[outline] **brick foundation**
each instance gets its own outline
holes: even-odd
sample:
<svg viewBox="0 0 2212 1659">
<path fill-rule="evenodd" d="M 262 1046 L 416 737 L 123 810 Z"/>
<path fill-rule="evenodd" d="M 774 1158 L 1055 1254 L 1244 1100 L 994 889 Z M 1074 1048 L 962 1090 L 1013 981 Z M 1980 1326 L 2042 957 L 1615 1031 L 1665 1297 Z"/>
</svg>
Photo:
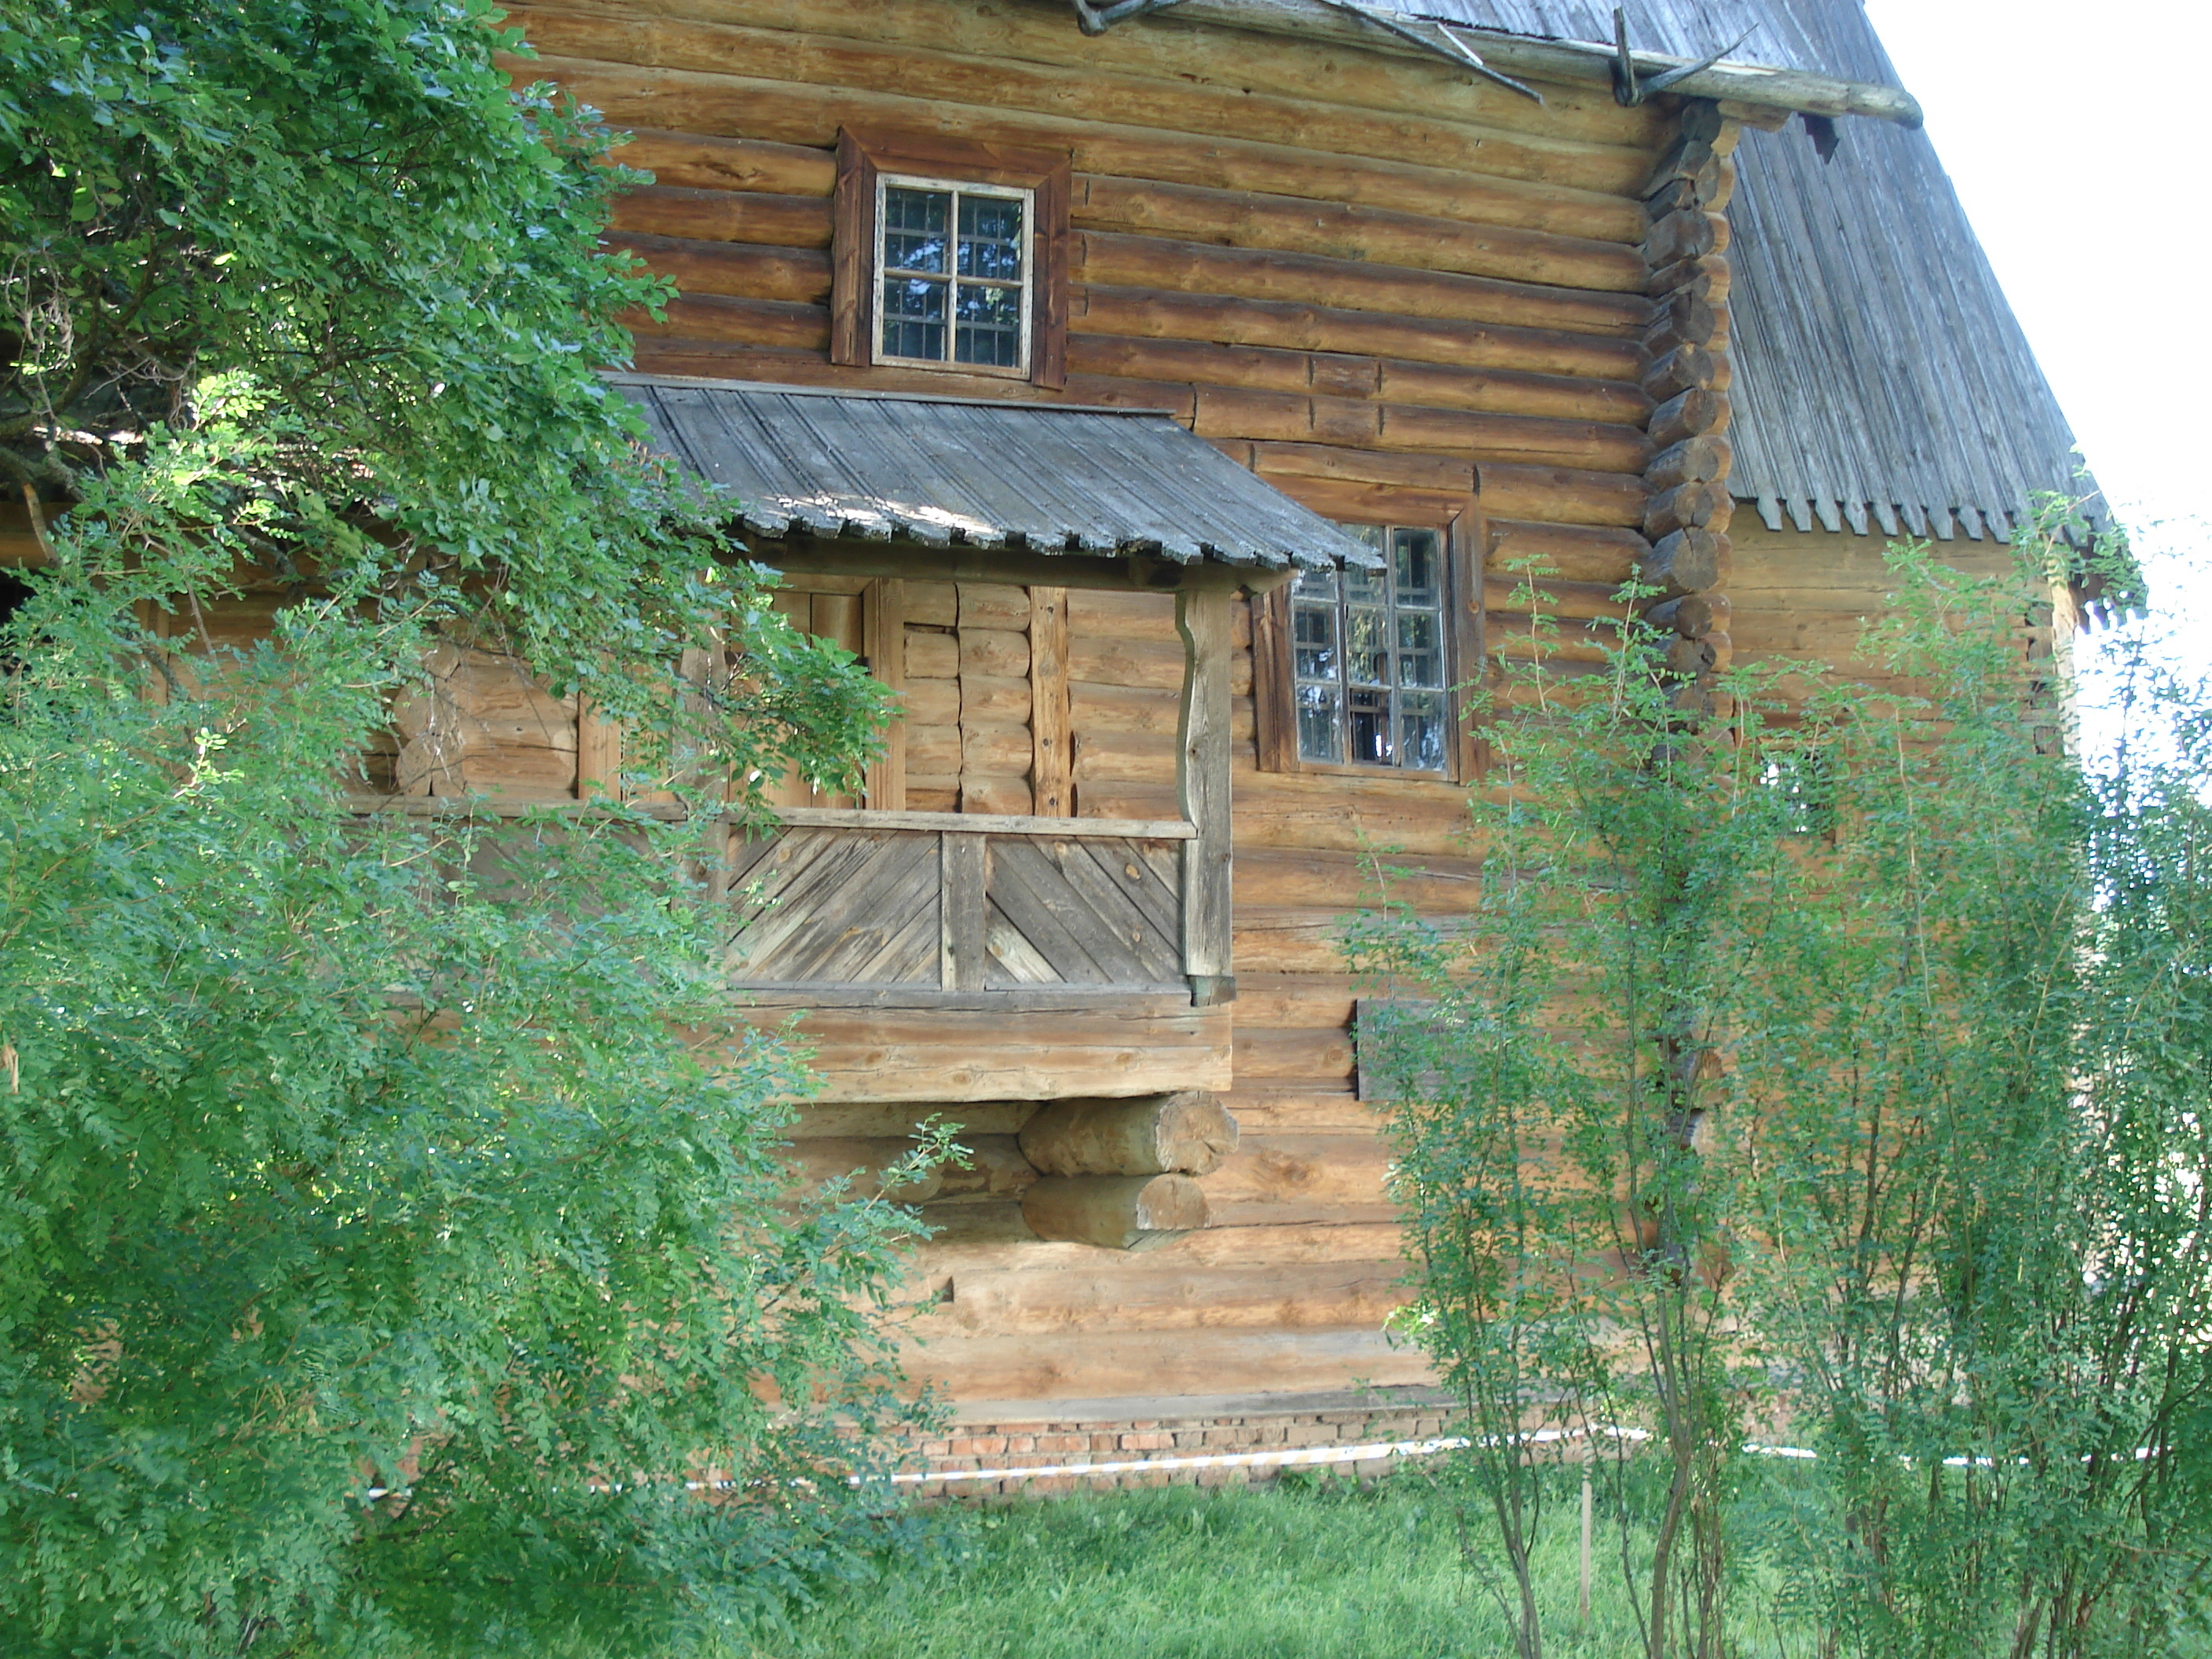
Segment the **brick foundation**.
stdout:
<svg viewBox="0 0 2212 1659">
<path fill-rule="evenodd" d="M 1434 1440 L 1447 1432 L 1446 1406 L 1438 1396 L 1393 1389 L 1373 1397 L 1338 1395 L 1247 1401 L 1146 1402 L 1149 1408 L 1182 1404 L 1172 1414 L 1136 1415 L 1076 1408 L 1063 1417 L 1007 1417 L 959 1423 L 944 1435 L 920 1442 L 904 1465 L 921 1497 L 960 1498 L 1046 1495 L 1086 1488 L 1259 1484 L 1274 1480 L 1285 1465 L 1273 1462 L 1192 1467 L 1181 1460 L 1201 1456 L 1290 1451 Z M 1401 1458 L 1380 1455 L 1287 1467 L 1323 1468 L 1370 1480 L 1401 1465 Z M 1159 1467 L 1094 1468 L 1135 1462 Z"/>
</svg>

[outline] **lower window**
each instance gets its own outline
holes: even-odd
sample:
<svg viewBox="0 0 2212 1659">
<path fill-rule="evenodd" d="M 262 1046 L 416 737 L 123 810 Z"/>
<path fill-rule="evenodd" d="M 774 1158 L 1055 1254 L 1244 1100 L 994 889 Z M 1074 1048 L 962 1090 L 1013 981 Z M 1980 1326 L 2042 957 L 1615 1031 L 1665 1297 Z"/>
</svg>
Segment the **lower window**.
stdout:
<svg viewBox="0 0 2212 1659">
<path fill-rule="evenodd" d="M 1439 772 L 1449 769 L 1451 733 L 1446 537 L 1437 529 L 1346 526 L 1346 532 L 1384 554 L 1384 568 L 1304 572 L 1295 581 L 1288 601 L 1297 757 L 1302 762 Z"/>
</svg>

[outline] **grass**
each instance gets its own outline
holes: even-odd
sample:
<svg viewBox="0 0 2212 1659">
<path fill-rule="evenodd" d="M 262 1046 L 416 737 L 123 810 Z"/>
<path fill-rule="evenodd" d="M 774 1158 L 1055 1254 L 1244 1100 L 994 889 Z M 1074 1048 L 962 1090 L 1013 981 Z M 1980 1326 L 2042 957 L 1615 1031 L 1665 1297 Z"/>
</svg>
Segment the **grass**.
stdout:
<svg viewBox="0 0 2212 1659">
<path fill-rule="evenodd" d="M 744 1659 L 1443 1659 L 1511 1653 L 1510 1628 L 1480 1568 L 1490 1552 L 1481 1516 L 1470 1516 L 1477 1571 L 1462 1558 L 1456 1496 L 1419 1472 L 1409 1470 L 1369 1489 L 1341 1479 L 1273 1486 L 1103 1492 L 1015 1504 L 971 1514 L 933 1565 L 894 1569 L 879 1583 L 824 1605 L 799 1620 L 791 1636 L 733 1650 Z M 1595 1532 L 1592 1618 L 1578 1617 L 1578 1486 L 1565 1483 L 1546 1512 L 1535 1561 L 1548 1652 L 1567 1656 L 1639 1655 L 1643 1646 L 1621 1581 L 1618 1536 L 1601 1522 Z M 1784 1630 L 1753 1612 L 1738 1632 L 1740 1650 L 1792 1659 L 1814 1651 L 1808 1632 Z"/>
</svg>

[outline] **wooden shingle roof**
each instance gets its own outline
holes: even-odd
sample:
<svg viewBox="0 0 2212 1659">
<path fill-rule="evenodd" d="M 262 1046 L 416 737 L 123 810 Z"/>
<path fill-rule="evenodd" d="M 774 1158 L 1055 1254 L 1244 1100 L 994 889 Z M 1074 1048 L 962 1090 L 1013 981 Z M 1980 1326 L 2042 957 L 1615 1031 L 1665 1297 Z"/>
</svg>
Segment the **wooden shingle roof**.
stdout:
<svg viewBox="0 0 2212 1659">
<path fill-rule="evenodd" d="M 2087 493 L 2073 435 L 1925 132 L 1888 123 L 1856 119 L 1838 125 L 1835 153 L 1825 162 L 1804 131 L 1746 131 L 1736 154 L 1740 185 L 1729 210 L 1735 461 L 1730 487 L 1769 523 L 1950 537 L 1954 514 L 1969 536 L 2005 535 L 2040 492 Z M 1626 0 L 1631 47 L 1697 59 L 1747 37 L 1730 59 L 1801 70 L 1850 82 L 1895 84 L 1896 74 L 1858 0 Z M 1397 0 L 1398 9 L 1476 28 L 1546 39 L 1602 42 L 1613 39 L 1612 0 Z"/>
<path fill-rule="evenodd" d="M 654 445 L 696 476 L 733 491 L 741 530 L 771 540 L 793 535 L 1066 554 L 1158 556 L 1177 563 L 1212 562 L 1269 570 L 1381 563 L 1378 556 L 1162 413 L 624 374 L 609 377 L 641 410 Z"/>
</svg>

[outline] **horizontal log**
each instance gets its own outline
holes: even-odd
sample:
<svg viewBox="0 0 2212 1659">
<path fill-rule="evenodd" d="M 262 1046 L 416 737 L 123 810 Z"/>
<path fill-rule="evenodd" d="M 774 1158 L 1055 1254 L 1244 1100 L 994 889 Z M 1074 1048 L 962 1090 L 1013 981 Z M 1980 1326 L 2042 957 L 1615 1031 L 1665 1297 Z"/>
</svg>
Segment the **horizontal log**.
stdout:
<svg viewBox="0 0 2212 1659">
<path fill-rule="evenodd" d="M 1471 827 L 1465 790 L 1459 786 L 1410 778 L 1261 773 L 1239 768 L 1235 782 L 1235 844 L 1272 847 L 1312 848 L 1357 851 L 1378 847 L 1424 854 L 1454 855 L 1466 852 Z"/>
<path fill-rule="evenodd" d="M 1639 389 L 1656 404 L 1664 403 L 1690 390 L 1714 388 L 1719 377 L 1720 364 L 1713 354 L 1702 346 L 1680 345 L 1652 362 L 1639 380 Z"/>
<path fill-rule="evenodd" d="M 1472 501 L 1471 492 L 1426 490 L 1402 484 L 1370 483 L 1291 475 L 1272 475 L 1269 481 L 1299 503 L 1323 517 L 1344 522 L 1371 522 L 1444 526 L 1467 509 Z"/>
<path fill-rule="evenodd" d="M 1323 443 L 1355 447 L 1473 453 L 1478 460 L 1495 458 L 1522 465 L 1542 465 L 1639 472 L 1651 450 L 1648 440 L 1632 427 L 1376 404 L 1352 399 L 1200 386 L 1197 387 L 1194 430 L 1206 438 Z"/>
<path fill-rule="evenodd" d="M 1181 645 L 1152 639 L 1115 639 L 1071 633 L 1068 651 L 1070 680 L 1138 689 L 1180 690 L 1184 672 L 1184 653 Z"/>
<path fill-rule="evenodd" d="M 1035 795 L 1026 776 L 991 776 L 963 770 L 959 811 L 968 814 L 978 813 L 1026 817 L 1035 811 Z"/>
<path fill-rule="evenodd" d="M 704 295 L 678 297 L 666 303 L 664 322 L 656 322 L 636 312 L 623 319 L 646 346 L 655 335 L 685 339 L 715 348 L 724 341 L 748 347 L 768 347 L 816 352 L 827 350 L 831 323 L 826 306 Z"/>
<path fill-rule="evenodd" d="M 1687 638 L 1702 638 L 1712 631 L 1717 613 L 1725 611 L 1729 601 L 1718 595 L 1703 593 L 1692 593 L 1662 601 L 1650 608 L 1644 614 L 1644 621 L 1655 627 L 1668 629 Z"/>
<path fill-rule="evenodd" d="M 979 628 L 1028 632 L 1032 608 L 1026 588 L 1009 584 L 963 582 L 955 585 L 957 605 L 957 625 L 963 629 Z"/>
<path fill-rule="evenodd" d="M 1310 478 L 1395 486 L 1449 495 L 1473 495 L 1476 483 L 1474 467 L 1464 458 L 1429 454 L 1401 454 L 1290 441 L 1259 441 L 1244 446 L 1236 457 L 1241 464 L 1272 479 Z"/>
<path fill-rule="evenodd" d="M 1078 782 L 1142 781 L 1172 785 L 1176 780 L 1182 746 L 1174 729 L 1163 732 L 1109 732 L 1078 727 L 1075 741 L 1073 775 Z"/>
<path fill-rule="evenodd" d="M 823 143 L 819 115 L 803 134 L 760 120 L 754 111 L 773 88 L 790 97 L 801 88 L 833 89 L 848 108 L 865 100 L 873 118 L 839 124 L 943 132 L 956 120 L 963 136 L 1033 142 L 1110 114 L 1117 125 L 1267 143 L 1330 154 L 1358 155 L 1622 195 L 1638 191 L 1651 162 L 1643 144 L 1597 144 L 1396 112 L 1363 111 L 1310 101 L 1013 61 L 732 25 L 595 15 L 518 6 L 509 9 L 542 57 L 537 73 L 568 82 L 557 59 L 636 66 L 634 93 L 680 74 L 696 104 L 727 100 L 720 122 L 745 121 L 757 136 Z M 662 110 L 648 124 L 683 131 L 726 130 L 693 119 L 672 119 Z M 594 96 L 587 100 L 619 122 L 629 113 Z M 1001 112 L 1018 112 L 1016 137 Z M 745 76 L 719 73 L 728 64 L 743 64 Z"/>
<path fill-rule="evenodd" d="M 1070 590 L 1066 611 L 1071 634 L 1089 633 L 1128 638 L 1146 638 L 1170 642 L 1180 642 L 1174 619 L 1175 607 L 1172 595 L 1091 589 Z M 1245 642 L 1249 642 L 1249 621 L 1247 617 Z"/>
<path fill-rule="evenodd" d="M 726 189 L 655 185 L 629 191 L 615 198 L 610 225 L 613 230 L 686 239 L 827 250 L 831 243 L 830 205 L 826 197 L 781 195 Z"/>
<path fill-rule="evenodd" d="M 836 173 L 835 155 L 828 149 L 775 143 L 756 139 L 713 137 L 635 127 L 622 134 L 611 161 L 653 173 L 658 185 L 679 188 L 747 191 L 827 198 L 833 190 Z"/>
<path fill-rule="evenodd" d="M 1505 226 L 1476 225 L 1361 204 L 1320 202 L 1279 193 L 1216 189 L 1085 173 L 1075 179 L 1071 219 L 1078 228 L 1139 234 L 1583 289 L 1641 294 L 1649 274 L 1644 256 L 1634 246 Z"/>
<path fill-rule="evenodd" d="M 1647 294 L 1662 298 L 1690 295 L 1717 306 L 1725 304 L 1731 284 L 1731 270 L 1725 256 L 1707 255 L 1697 258 L 1683 260 L 1655 270 L 1646 288 Z"/>
<path fill-rule="evenodd" d="M 1479 865 L 1468 859 L 1255 847 L 1238 849 L 1234 872 L 1235 894 L 1240 910 L 1261 911 L 1273 907 L 1331 908 L 1340 916 L 1353 906 L 1406 905 L 1416 914 L 1443 916 L 1467 914 L 1479 896 Z M 1304 975 L 1276 983 L 1263 973 L 1239 973 L 1238 1023 L 1256 1025 L 1341 1025 L 1349 1018 L 1352 992 L 1350 981 L 1322 987 Z"/>
<path fill-rule="evenodd" d="M 969 720 L 964 716 L 960 731 L 961 769 L 963 776 L 970 774 L 1009 779 L 1025 778 L 1032 758 L 1032 741 L 1030 729 L 1025 726 L 996 725 Z"/>
<path fill-rule="evenodd" d="M 1654 494 L 1641 527 L 1645 537 L 1656 542 L 1679 530 L 1697 529 L 1724 532 L 1735 510 L 1733 498 L 1723 485 L 1710 483 L 1684 484 Z"/>
<path fill-rule="evenodd" d="M 1135 1100 L 1060 1100 L 1045 1104 L 1024 1126 L 1018 1140 L 1023 1156 L 1042 1175 L 1053 1176 L 1134 1176 L 1176 1173 L 1200 1176 L 1211 1174 L 1237 1146 L 1238 1127 L 1217 1095 L 1200 1091 Z"/>
<path fill-rule="evenodd" d="M 1728 242 L 1728 222 L 1722 215 L 1698 210 L 1669 212 L 1652 223 L 1644 246 L 1651 269 L 1655 270 L 1725 252 Z"/>
<path fill-rule="evenodd" d="M 1652 414 L 1647 430 L 1650 440 L 1656 448 L 1665 449 L 1692 437 L 1719 434 L 1728 427 L 1731 412 L 1729 400 L 1723 392 L 1692 388 L 1661 404 Z"/>
<path fill-rule="evenodd" d="M 1583 420 L 1639 428 L 1650 413 L 1651 401 L 1632 385 L 1397 362 L 1341 353 L 1312 353 L 1273 348 L 1075 332 L 1068 340 L 1068 365 L 1081 372 L 1147 380 L 1182 380 L 1233 388 L 1291 393 L 1314 393 L 1477 412 Z"/>
<path fill-rule="evenodd" d="M 1516 520 L 1494 514 L 1489 518 L 1487 570 L 1515 581 L 1533 571 L 1546 579 L 1604 585 L 1616 589 L 1633 574 L 1637 561 L 1649 553 L 1650 544 L 1634 530 L 1618 527 L 1556 525 Z"/>
<path fill-rule="evenodd" d="M 1041 1240 L 1091 1244 L 1109 1249 L 1137 1250 L 1154 1249 L 1178 1235 L 1203 1229 L 1209 1224 L 1208 1202 L 1205 1189 L 1191 1176 L 1171 1173 L 1148 1176 L 1048 1177 L 1033 1183 L 1022 1196 L 1023 1218 Z"/>
<path fill-rule="evenodd" d="M 1667 490 L 1682 484 L 1726 480 L 1732 461 L 1732 447 L 1724 437 L 1704 436 L 1680 441 L 1654 457 L 1644 473 L 1646 483 L 1656 490 Z"/>
<path fill-rule="evenodd" d="M 613 231 L 604 239 L 608 246 L 638 254 L 656 273 L 670 277 L 685 295 L 721 295 L 741 298 L 827 304 L 830 295 L 830 261 L 825 252 L 806 248 L 759 246 Z"/>
<path fill-rule="evenodd" d="M 1730 556 L 1728 538 L 1695 528 L 1674 532 L 1655 545 L 1650 555 L 1638 565 L 1638 580 L 1660 591 L 1662 597 L 1704 592 L 1721 586 L 1726 580 Z"/>
<path fill-rule="evenodd" d="M 1075 233 L 1071 239 L 1074 273 L 1088 283 L 1281 301 L 1415 317 L 1494 324 L 1523 329 L 1618 337 L 1632 345 L 1649 321 L 1650 301 L 1632 295 L 1566 289 L 1443 272 L 1415 270 L 1314 255 L 1226 247 L 1199 243 L 1096 231 Z"/>
<path fill-rule="evenodd" d="M 1354 1387 L 1423 1385 L 1433 1381 L 1427 1356 L 1416 1348 L 1394 1344 L 1376 1324 L 1301 1331 L 1134 1332 L 1085 1343 L 1042 1343 L 1030 1334 L 918 1341 L 901 1353 L 902 1366 L 912 1379 L 939 1382 L 969 1412 L 981 1411 L 986 1419 L 1034 1416 L 1036 1401 L 1231 1394 L 1305 1393 Z"/>
<path fill-rule="evenodd" d="M 1075 330 L 1095 336 L 1183 340 L 1334 353 L 1366 353 L 1396 363 L 1418 362 L 1513 374 L 1607 380 L 1631 387 L 1641 373 L 1642 352 L 1634 340 L 1553 327 L 1522 327 L 1462 317 L 1390 313 L 1386 310 L 1158 288 L 1146 283 L 1123 287 L 1100 276 L 1075 289 L 1070 305 Z M 1139 260 L 1098 256 L 1091 261 L 1091 272 L 1139 265 Z M 1242 266 L 1222 273 L 1231 282 L 1254 273 Z M 1095 253 L 1109 238 L 1091 238 Z M 1136 269 L 1120 269 L 1117 276 L 1140 276 Z"/>
<path fill-rule="evenodd" d="M 958 1239 L 940 1236 L 916 1245 L 908 1284 L 918 1287 L 961 1273 L 1006 1273 L 1075 1272 L 1121 1275 L 1215 1268 L 1271 1268 L 1311 1264 L 1367 1263 L 1396 1257 L 1400 1232 L 1394 1224 L 1250 1225 L 1231 1228 L 1214 1226 L 1164 1244 L 1139 1261 L 1124 1256 L 1102 1255 L 1092 1246 L 1038 1241 L 1020 1220 L 1018 1205 L 948 1206 L 933 1218 L 949 1224 L 995 1212 L 1011 1215 L 1012 1228 L 1006 1238 L 987 1238 L 974 1233 Z M 1247 1092 L 1237 1097 L 1243 1110 L 1261 1097 Z M 1372 1121 L 1370 1109 L 1352 1100 L 1364 1121 Z"/>
<path fill-rule="evenodd" d="M 1235 1070 L 1240 1083 L 1246 1085 L 1266 1081 L 1291 1080 L 1303 1086 L 1339 1082 L 1351 1076 L 1354 1061 L 1352 1033 L 1340 1026 L 1286 1029 L 1239 1025 L 1235 1036 Z M 1326 915 L 1301 915 L 1295 919 L 1316 926 L 1340 947 L 1330 955 L 1339 958 L 1348 919 L 1340 906 Z M 1318 971 L 1341 972 L 1347 964 L 1334 958 Z M 1266 913 L 1251 918 L 1256 922 L 1267 920 Z"/>
<path fill-rule="evenodd" d="M 960 715 L 961 690 L 959 681 L 950 679 L 910 679 L 899 694 L 902 714 L 909 732 L 921 726 L 957 727 Z"/>
<path fill-rule="evenodd" d="M 1395 1154 L 1386 1142 L 1372 1135 L 1247 1136 L 1238 1150 L 1206 1183 L 1209 1195 L 1224 1218 L 1246 1205 L 1297 1206 L 1318 1220 L 1337 1206 L 1388 1205 L 1386 1182 Z"/>
<path fill-rule="evenodd" d="M 1406 1263 L 1394 1257 L 1367 1262 L 1282 1264 L 1237 1268 L 1205 1267 L 1180 1260 L 1169 1264 L 1158 1252 L 1144 1256 L 1143 1266 L 1102 1257 L 1097 1266 L 1052 1271 L 1004 1269 L 952 1273 L 941 1298 L 926 1309 L 916 1328 L 924 1334 L 959 1332 L 984 1336 L 1018 1334 L 1082 1337 L 1133 1331 L 1242 1329 L 1296 1330 L 1307 1328 L 1380 1323 L 1413 1294 L 1405 1284 Z"/>
<path fill-rule="evenodd" d="M 1483 606 L 1489 611 L 1534 614 L 1579 620 L 1625 619 L 1628 608 L 1619 597 L 1620 583 L 1587 583 L 1486 578 L 1483 586 Z"/>
<path fill-rule="evenodd" d="M 786 1133 L 794 1141 L 818 1139 L 880 1139 L 908 1143 L 930 1117 L 940 1118 L 956 1132 L 980 1137 L 1014 1135 L 1037 1108 L 1034 1102 L 1018 1101 L 954 1103 L 842 1103 L 810 1101 L 801 1104 Z"/>
<path fill-rule="evenodd" d="M 957 635 L 962 677 L 975 675 L 1019 678 L 1029 674 L 1030 664 L 1030 645 L 1026 633 L 1009 629 L 962 626 Z"/>
<path fill-rule="evenodd" d="M 1174 17 L 1148 19 L 1145 26 L 1085 36 L 1048 11 L 945 11 L 922 0 L 687 0 L 685 14 L 704 21 L 800 30 L 879 44 L 915 46 L 1146 77 L 1312 98 L 1325 93 L 1329 101 L 1397 114 L 1410 107 L 1430 108 L 1486 125 L 1617 143 L 1656 144 L 1668 125 L 1656 103 L 1625 109 L 1605 90 L 1553 87 L 1541 106 L 1419 52 L 1394 58 L 1374 51 L 1370 29 L 1358 45 L 1287 40 L 1239 30 L 1235 54 L 1225 64 L 1215 28 L 1182 28 Z M 619 0 L 569 0 L 565 9 L 624 13 Z"/>
<path fill-rule="evenodd" d="M 1179 726 L 1179 700 L 1167 690 L 1103 684 L 1076 681 L 1070 684 L 1071 723 L 1079 744 L 1085 736 L 1146 736 L 1174 739 Z"/>
<path fill-rule="evenodd" d="M 927 776 L 957 776 L 962 768 L 962 735 L 957 725 L 939 725 L 909 721 L 905 732 L 906 758 L 908 768 L 915 774 Z"/>
<path fill-rule="evenodd" d="M 905 633 L 905 673 L 909 681 L 918 678 L 956 679 L 960 671 L 959 642 L 953 635 L 909 627 Z"/>
<path fill-rule="evenodd" d="M 1612 471 L 1516 465 L 1484 465 L 1479 468 L 1481 496 L 1486 510 L 1512 520 L 1534 520 L 1562 524 L 1629 526 L 1640 524 L 1647 507 L 1648 491 L 1641 477 Z"/>
<path fill-rule="evenodd" d="M 1695 293 L 1674 293 L 1657 301 L 1650 324 L 1643 337 L 1643 343 L 1648 354 L 1657 356 L 1684 343 L 1711 347 L 1723 334 L 1726 325 L 1725 310 Z"/>
<path fill-rule="evenodd" d="M 1519 663 L 1596 664 L 1608 662 L 1623 643 L 1621 629 L 1598 621 L 1570 619 L 1498 610 L 1486 617 L 1485 648 L 1492 657 Z"/>
<path fill-rule="evenodd" d="M 774 1030 L 797 1009 L 799 1039 L 814 1051 L 810 1066 L 823 1079 L 825 1097 L 852 1102 L 921 1101 L 937 1103 L 1156 1094 L 1190 1088 L 1224 1090 L 1231 1082 L 1230 1008 L 1192 1009 L 1186 998 L 1101 997 L 1082 1010 L 1018 1008 L 1011 998 L 996 998 L 987 1010 L 810 1007 L 804 1000 L 755 992 L 732 1016 L 743 1024 Z"/>
<path fill-rule="evenodd" d="M 937 1195 L 942 1184 L 942 1170 L 933 1170 L 917 1180 L 885 1185 L 882 1174 L 914 1149 L 910 1141 L 853 1138 L 816 1138 L 795 1143 L 786 1158 L 806 1188 L 813 1190 L 834 1180 L 846 1180 L 850 1192 L 859 1197 L 882 1197 L 898 1203 L 920 1204 Z"/>
<path fill-rule="evenodd" d="M 1032 709 L 1034 692 L 1027 677 L 1004 677 L 977 674 L 964 674 L 957 685 L 962 720 L 965 721 L 1026 728 Z"/>
</svg>

